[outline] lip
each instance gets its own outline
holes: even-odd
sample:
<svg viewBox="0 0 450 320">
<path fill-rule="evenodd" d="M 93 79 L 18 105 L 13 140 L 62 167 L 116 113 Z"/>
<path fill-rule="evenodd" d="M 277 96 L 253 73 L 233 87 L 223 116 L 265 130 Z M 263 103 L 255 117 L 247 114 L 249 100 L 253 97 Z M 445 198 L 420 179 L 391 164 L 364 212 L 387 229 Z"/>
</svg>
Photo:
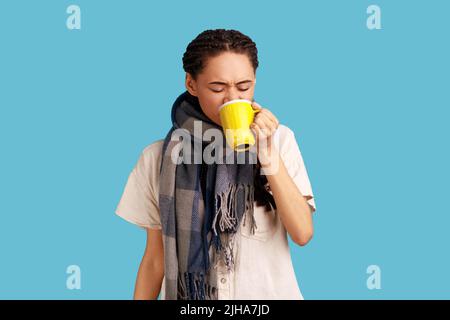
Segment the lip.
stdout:
<svg viewBox="0 0 450 320">
<path fill-rule="evenodd" d="M 245 102 L 251 104 L 252 104 L 252 101 L 245 99 L 234 99 L 236 100 L 232 100 L 227 102 L 223 104 L 219 107 L 219 113 L 221 109 L 226 106 L 233 103 L 240 102 Z"/>
</svg>

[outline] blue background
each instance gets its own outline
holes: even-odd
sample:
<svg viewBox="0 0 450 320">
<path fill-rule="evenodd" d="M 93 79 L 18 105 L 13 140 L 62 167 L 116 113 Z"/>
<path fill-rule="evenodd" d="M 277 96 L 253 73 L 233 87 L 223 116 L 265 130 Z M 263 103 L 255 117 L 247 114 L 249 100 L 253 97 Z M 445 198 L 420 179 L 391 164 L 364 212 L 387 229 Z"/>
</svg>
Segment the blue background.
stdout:
<svg viewBox="0 0 450 320">
<path fill-rule="evenodd" d="M 1 221 L 0 226 L 0 299 L 131 299 L 137 270 L 145 247 L 145 232 L 113 214 L 129 174 L 144 147 L 165 135 L 170 126 L 170 108 L 174 99 L 185 89 L 181 58 L 188 43 L 202 30 L 215 28 L 235 28 L 250 36 L 258 44 L 260 63 L 255 99 L 271 111 L 296 134 L 316 197 L 315 236 L 305 248 L 291 244 L 295 270 L 305 299 L 387 299 L 450 298 L 450 260 L 448 256 L 450 215 L 448 200 L 449 162 L 449 21 L 450 3 L 446 1 L 223 1 L 1 1 L 0 6 L 0 164 Z M 371 3 L 381 6 L 382 30 L 368 30 L 366 9 Z M 71 263 L 81 267 L 81 290 L 67 290 L 66 269 Z M 81 7 L 81 30 L 68 30 L 66 9 L 71 3 Z M 381 268 L 381 290 L 368 290 L 366 268 L 373 263 Z"/>
</svg>

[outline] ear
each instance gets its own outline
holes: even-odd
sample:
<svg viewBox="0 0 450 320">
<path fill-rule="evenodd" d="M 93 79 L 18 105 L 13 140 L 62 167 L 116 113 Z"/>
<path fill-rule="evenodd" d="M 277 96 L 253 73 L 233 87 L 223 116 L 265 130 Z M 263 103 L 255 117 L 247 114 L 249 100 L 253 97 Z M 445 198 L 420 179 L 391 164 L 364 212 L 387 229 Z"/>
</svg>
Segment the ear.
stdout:
<svg viewBox="0 0 450 320">
<path fill-rule="evenodd" d="M 196 96 L 197 98 L 197 85 L 196 80 L 192 77 L 190 73 L 186 73 L 185 84 L 185 86 L 187 90 L 192 96 Z"/>
</svg>

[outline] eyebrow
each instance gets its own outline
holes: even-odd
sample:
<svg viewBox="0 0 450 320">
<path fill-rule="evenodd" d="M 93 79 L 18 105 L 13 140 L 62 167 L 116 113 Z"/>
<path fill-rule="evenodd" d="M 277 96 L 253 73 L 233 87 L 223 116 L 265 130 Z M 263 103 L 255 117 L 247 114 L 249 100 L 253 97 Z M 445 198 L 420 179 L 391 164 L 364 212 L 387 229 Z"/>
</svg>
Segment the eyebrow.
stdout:
<svg viewBox="0 0 450 320">
<path fill-rule="evenodd" d="M 212 81 L 214 82 L 209 82 L 209 84 L 225 85 L 229 85 L 228 84 L 227 82 L 217 81 Z M 253 82 L 252 80 L 251 80 L 245 80 L 241 81 L 235 84 L 238 85 L 246 83 Z"/>
</svg>

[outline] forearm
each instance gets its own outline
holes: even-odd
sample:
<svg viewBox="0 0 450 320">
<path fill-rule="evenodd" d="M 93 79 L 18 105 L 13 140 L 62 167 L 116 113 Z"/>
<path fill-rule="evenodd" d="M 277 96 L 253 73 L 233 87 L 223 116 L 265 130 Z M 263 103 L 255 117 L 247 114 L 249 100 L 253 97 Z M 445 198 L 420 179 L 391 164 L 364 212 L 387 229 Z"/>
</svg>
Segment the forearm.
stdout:
<svg viewBox="0 0 450 320">
<path fill-rule="evenodd" d="M 275 161 L 270 161 L 269 165 L 262 169 L 267 172 L 266 176 L 273 194 L 274 199 L 277 207 L 277 213 L 286 229 L 293 241 L 300 245 L 305 245 L 311 239 L 313 232 L 312 212 L 310 207 L 305 198 L 301 193 L 290 176 L 278 152 L 273 155 Z"/>
<path fill-rule="evenodd" d="M 135 288 L 134 295 L 134 300 L 156 300 L 161 290 L 161 287 L 164 275 L 164 269 L 162 263 L 157 263 L 144 256 L 142 260 L 138 271 Z"/>
</svg>

